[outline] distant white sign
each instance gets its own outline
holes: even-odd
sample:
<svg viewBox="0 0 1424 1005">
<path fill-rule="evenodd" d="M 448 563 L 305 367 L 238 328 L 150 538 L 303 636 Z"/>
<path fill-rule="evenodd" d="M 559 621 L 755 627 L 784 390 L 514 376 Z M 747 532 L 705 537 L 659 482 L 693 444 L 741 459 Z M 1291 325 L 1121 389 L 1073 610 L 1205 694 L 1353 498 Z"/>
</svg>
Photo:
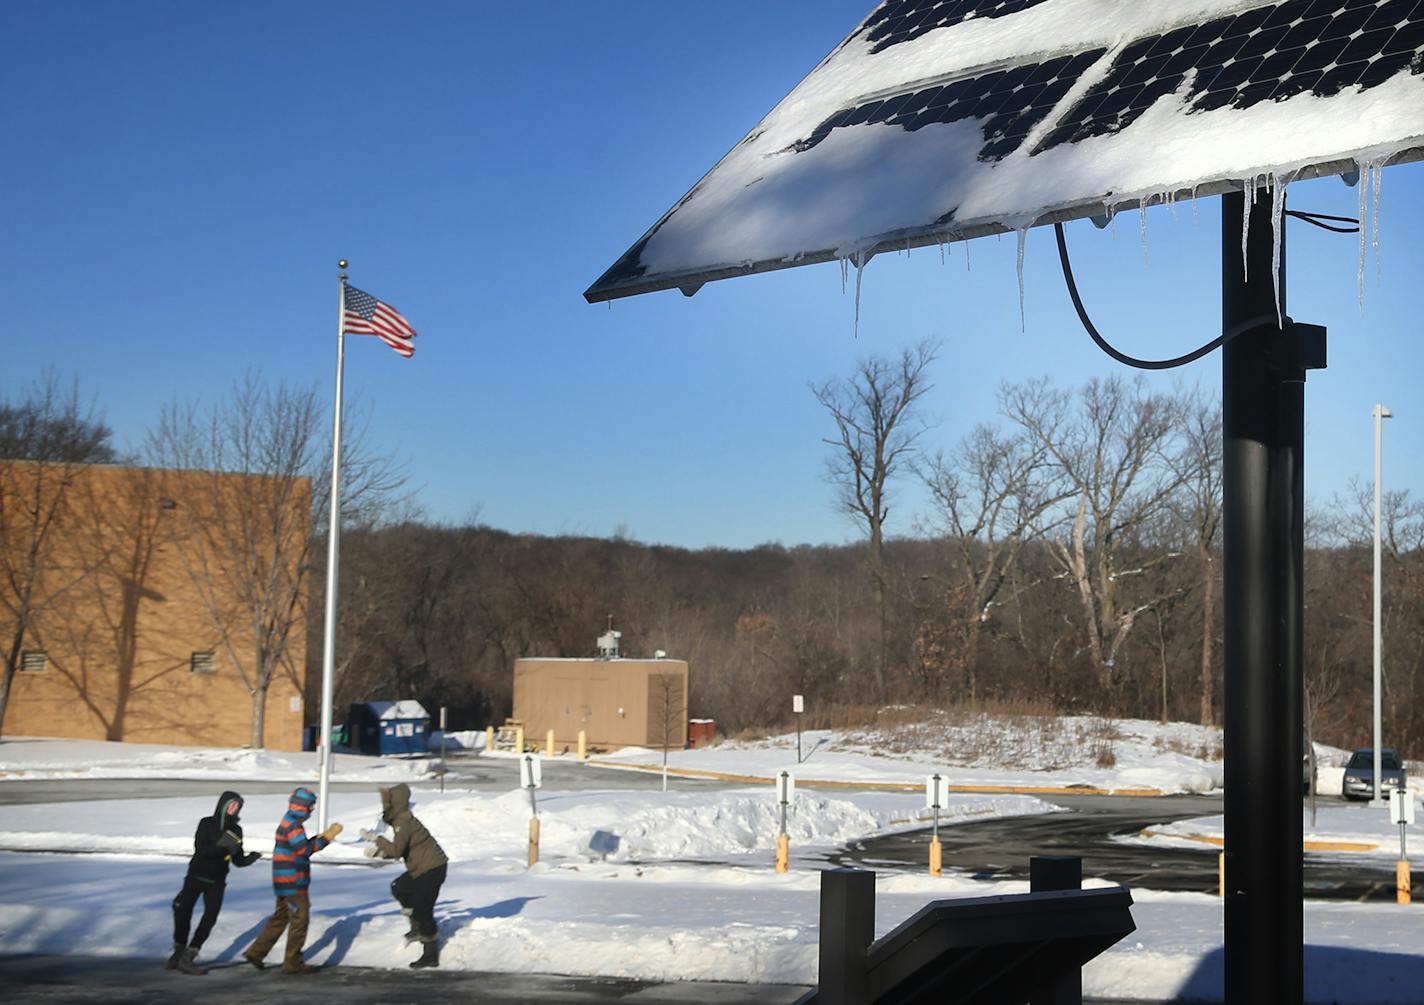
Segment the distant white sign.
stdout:
<svg viewBox="0 0 1424 1005">
<path fill-rule="evenodd" d="M 410 737 L 414 735 L 414 723 L 396 723 L 396 735 L 400 737 Z"/>
<path fill-rule="evenodd" d="M 289 710 L 294 713 L 302 711 L 302 699 L 298 696 L 292 696 L 289 700 Z"/>
<path fill-rule="evenodd" d="M 1391 824 L 1415 824 L 1415 809 L 1411 793 L 1406 789 L 1396 789 L 1390 792 L 1390 802 Z"/>
<path fill-rule="evenodd" d="M 536 789 L 541 787 L 542 779 L 541 759 L 538 755 L 527 753 L 520 758 L 520 783 L 522 788 L 531 788 Z"/>
<path fill-rule="evenodd" d="M 793 712 L 799 714 L 804 712 L 804 696 L 800 694 L 793 695 Z"/>
<path fill-rule="evenodd" d="M 947 788 L 947 778 L 937 773 L 926 777 L 926 807 L 933 809 L 942 809 L 946 806 Z"/>
<path fill-rule="evenodd" d="M 777 779 L 778 803 L 788 804 L 793 801 L 795 786 L 795 776 L 793 772 L 784 769 L 778 774 Z"/>
</svg>

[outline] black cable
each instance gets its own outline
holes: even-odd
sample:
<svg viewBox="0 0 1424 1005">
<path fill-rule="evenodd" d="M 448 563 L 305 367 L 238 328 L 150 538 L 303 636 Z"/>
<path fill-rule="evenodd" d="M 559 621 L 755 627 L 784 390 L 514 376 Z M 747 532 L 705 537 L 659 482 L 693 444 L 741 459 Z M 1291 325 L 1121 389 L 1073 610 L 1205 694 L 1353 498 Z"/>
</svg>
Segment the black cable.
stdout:
<svg viewBox="0 0 1424 1005">
<path fill-rule="evenodd" d="M 1124 354 L 1109 344 L 1095 328 L 1084 307 L 1075 283 L 1068 254 L 1063 223 L 1054 223 L 1060 259 L 1069 294 L 1084 328 L 1094 341 L 1107 355 L 1120 362 L 1136 368 L 1153 370 L 1170 369 L 1190 363 L 1206 355 L 1232 339 L 1256 328 L 1266 326 L 1277 329 L 1278 316 L 1274 314 L 1254 316 L 1234 326 L 1215 339 L 1193 351 L 1177 357 L 1161 360 L 1144 360 Z"/>
<path fill-rule="evenodd" d="M 1312 225 L 1331 232 L 1344 234 L 1360 232 L 1360 225 L 1357 219 L 1310 212 L 1291 210 L 1286 210 L 1284 215 L 1296 218 Z M 1335 227 L 1321 221 L 1327 220 L 1354 225 L 1349 227 Z"/>
</svg>

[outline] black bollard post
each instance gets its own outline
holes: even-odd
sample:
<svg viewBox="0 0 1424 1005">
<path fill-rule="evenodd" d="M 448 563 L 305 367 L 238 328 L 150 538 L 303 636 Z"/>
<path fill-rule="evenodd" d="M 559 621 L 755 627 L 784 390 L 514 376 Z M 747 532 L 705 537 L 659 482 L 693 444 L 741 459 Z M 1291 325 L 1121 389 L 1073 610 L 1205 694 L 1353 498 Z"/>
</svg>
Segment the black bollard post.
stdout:
<svg viewBox="0 0 1424 1005">
<path fill-rule="evenodd" d="M 1082 868 L 1080 858 L 1069 856 L 1033 856 L 1030 860 L 1030 892 L 1073 890 L 1081 889 Z M 1082 1005 L 1082 983 L 1081 970 L 1077 970 L 1060 978 L 1050 986 L 1034 993 L 1030 1000 L 1030 1005 Z"/>
<path fill-rule="evenodd" d="M 875 893 L 875 872 L 866 870 L 839 868 L 821 871 L 819 967 L 817 1005 L 870 1005 L 867 974 L 867 952 L 874 939 Z"/>
</svg>

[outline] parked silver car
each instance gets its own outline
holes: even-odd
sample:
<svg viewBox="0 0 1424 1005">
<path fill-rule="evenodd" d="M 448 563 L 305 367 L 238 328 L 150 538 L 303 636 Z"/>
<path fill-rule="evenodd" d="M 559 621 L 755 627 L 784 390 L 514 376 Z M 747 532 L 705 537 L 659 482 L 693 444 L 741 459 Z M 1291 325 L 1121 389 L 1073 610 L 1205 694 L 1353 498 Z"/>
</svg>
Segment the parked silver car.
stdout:
<svg viewBox="0 0 1424 1005">
<path fill-rule="evenodd" d="M 1342 793 L 1346 799 L 1371 799 L 1374 795 L 1374 749 L 1368 748 L 1355 751 L 1350 757 L 1343 776 Z M 1381 748 L 1381 796 L 1386 797 L 1391 789 L 1406 786 L 1406 776 L 1400 756 L 1395 750 Z"/>
</svg>

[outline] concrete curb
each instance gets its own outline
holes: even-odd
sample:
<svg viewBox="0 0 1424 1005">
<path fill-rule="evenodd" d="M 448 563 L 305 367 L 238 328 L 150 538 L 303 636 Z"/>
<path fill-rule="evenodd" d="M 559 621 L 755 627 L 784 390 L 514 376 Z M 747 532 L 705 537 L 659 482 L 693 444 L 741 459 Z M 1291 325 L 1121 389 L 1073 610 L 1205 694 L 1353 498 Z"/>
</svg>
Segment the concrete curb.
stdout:
<svg viewBox="0 0 1424 1005">
<path fill-rule="evenodd" d="M 1088 786 L 1054 786 L 949 784 L 945 788 L 950 792 L 985 794 L 1079 795 L 1099 795 L 1133 797 L 1158 797 L 1166 794 L 1156 788 L 1103 788 Z M 805 778 L 798 775 L 796 782 L 797 787 L 852 790 L 922 792 L 926 786 L 921 782 L 876 782 Z M 773 777 L 672 767 L 666 769 L 669 776 L 753 785 L 776 783 Z M 661 766 L 612 761 L 590 758 L 586 763 L 593 766 L 656 773 L 663 772 Z"/>
<path fill-rule="evenodd" d="M 1303 851 L 1330 852 L 1370 852 L 1379 851 L 1379 843 L 1370 843 L 1343 841 L 1330 841 L 1305 839 L 1303 843 Z M 1140 835 L 1147 838 L 1179 839 L 1208 845 L 1219 848 L 1224 846 L 1224 840 L 1222 836 L 1192 833 L 1175 833 L 1169 834 L 1149 828 L 1141 831 Z"/>
</svg>

